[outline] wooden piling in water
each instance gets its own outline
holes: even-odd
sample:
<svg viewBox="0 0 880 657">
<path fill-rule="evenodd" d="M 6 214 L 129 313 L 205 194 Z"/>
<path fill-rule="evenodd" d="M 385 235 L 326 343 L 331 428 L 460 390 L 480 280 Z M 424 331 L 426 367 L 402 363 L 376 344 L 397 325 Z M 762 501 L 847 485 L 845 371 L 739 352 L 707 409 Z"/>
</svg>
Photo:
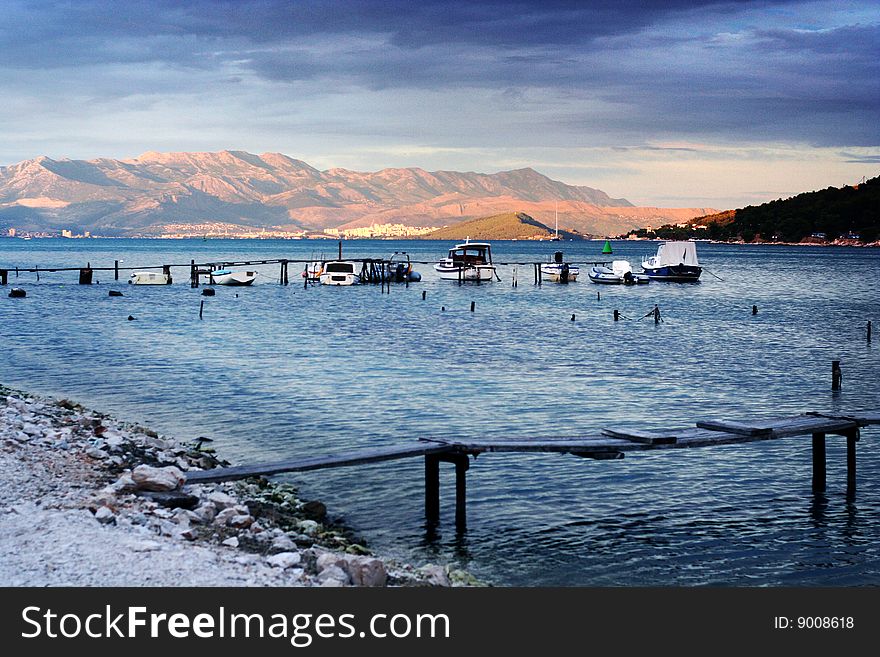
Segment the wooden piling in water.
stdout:
<svg viewBox="0 0 880 657">
<path fill-rule="evenodd" d="M 118 281 L 119 279 L 119 260 L 115 260 L 114 263 L 114 280 Z"/>
<path fill-rule="evenodd" d="M 841 390 L 842 376 L 842 372 L 839 360 L 832 360 L 832 391 Z"/>
<path fill-rule="evenodd" d="M 471 301 L 470 308 L 470 312 L 474 312 L 475 310 L 475 301 Z"/>
<path fill-rule="evenodd" d="M 79 285 L 92 285 L 93 271 L 90 267 L 90 263 L 87 263 L 87 267 L 79 270 Z"/>
<path fill-rule="evenodd" d="M 815 492 L 824 492 L 826 489 L 826 452 L 825 433 L 812 433 L 812 490 Z"/>
<path fill-rule="evenodd" d="M 191 288 L 197 288 L 199 283 L 198 282 L 198 275 L 197 270 L 194 259 L 191 259 L 190 272 L 190 282 Z"/>
<path fill-rule="evenodd" d="M 162 268 L 163 272 L 167 277 L 167 279 L 166 284 L 171 285 L 173 281 L 172 280 L 170 265 L 163 265 Z"/>
<path fill-rule="evenodd" d="M 0 269 L 0 285 L 7 285 L 8 281 L 8 270 L 4 269 Z"/>
<path fill-rule="evenodd" d="M 757 305 L 753 305 L 752 308 L 752 314 L 753 316 L 758 314 L 758 309 Z"/>
<path fill-rule="evenodd" d="M 847 492 L 850 493 L 854 492 L 856 487 L 856 443 L 859 439 L 859 429 L 855 429 L 850 431 L 846 434 L 847 444 Z"/>
<path fill-rule="evenodd" d="M 439 522 L 440 510 L 439 487 L 439 465 L 440 461 L 437 455 L 429 454 L 425 456 L 425 513 L 426 521 L 430 524 L 436 524 Z"/>
<path fill-rule="evenodd" d="M 203 319 L 203 312 L 205 300 L 201 300 L 200 304 L 199 317 L 200 320 Z"/>
<path fill-rule="evenodd" d="M 615 309 L 613 312 L 613 319 L 615 322 L 619 321 L 620 317 L 620 313 L 619 310 Z"/>
<path fill-rule="evenodd" d="M 426 291 L 422 291 L 421 297 L 423 301 L 426 300 Z"/>
<path fill-rule="evenodd" d="M 456 478 L 455 484 L 456 488 L 456 501 L 455 520 L 457 529 L 462 530 L 466 528 L 467 519 L 466 508 L 466 474 L 469 467 L 468 455 L 464 454 L 455 454 L 448 457 L 454 462 Z"/>
<path fill-rule="evenodd" d="M 867 342 L 871 343 L 872 335 L 872 322 L 869 320 L 867 323 Z"/>
</svg>

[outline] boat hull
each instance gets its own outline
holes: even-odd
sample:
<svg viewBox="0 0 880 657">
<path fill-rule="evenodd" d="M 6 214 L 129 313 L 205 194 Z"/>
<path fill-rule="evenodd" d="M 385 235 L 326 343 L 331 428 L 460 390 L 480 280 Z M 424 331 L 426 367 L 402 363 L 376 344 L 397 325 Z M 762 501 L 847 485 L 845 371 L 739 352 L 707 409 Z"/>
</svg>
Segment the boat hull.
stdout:
<svg viewBox="0 0 880 657">
<path fill-rule="evenodd" d="M 546 278 L 552 282 L 576 282 L 579 272 L 579 267 L 569 265 L 566 272 L 565 267 L 555 264 L 541 265 L 541 272 L 542 278 Z"/>
<path fill-rule="evenodd" d="M 252 272 L 234 272 L 236 273 L 226 274 L 211 277 L 213 284 L 229 286 L 248 286 L 252 284 L 256 278 L 256 274 Z"/>
<path fill-rule="evenodd" d="M 135 272 L 130 277 L 128 281 L 129 284 L 142 285 L 167 285 L 171 283 L 170 276 L 164 273 L 142 272 Z"/>
<path fill-rule="evenodd" d="M 349 286 L 358 284 L 360 281 L 359 276 L 354 274 L 334 273 L 325 273 L 320 276 L 320 282 L 322 285 L 339 286 Z"/>
<path fill-rule="evenodd" d="M 486 282 L 494 280 L 495 274 L 495 267 L 492 265 L 480 265 L 461 267 L 439 263 L 434 265 L 434 269 L 442 280 L 447 280 L 477 281 Z"/>
<path fill-rule="evenodd" d="M 696 282 L 699 280 L 702 270 L 700 266 L 686 265 L 663 266 L 654 268 L 647 267 L 643 264 L 644 273 L 651 279 L 656 280 L 674 282 Z"/>
</svg>

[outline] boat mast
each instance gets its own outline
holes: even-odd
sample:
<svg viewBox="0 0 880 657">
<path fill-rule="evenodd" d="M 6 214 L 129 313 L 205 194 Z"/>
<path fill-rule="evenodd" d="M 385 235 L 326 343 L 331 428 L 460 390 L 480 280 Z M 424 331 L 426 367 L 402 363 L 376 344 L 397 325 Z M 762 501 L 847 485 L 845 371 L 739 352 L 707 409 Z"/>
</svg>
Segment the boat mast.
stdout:
<svg viewBox="0 0 880 657">
<path fill-rule="evenodd" d="M 558 238 L 558 201 L 556 201 L 555 204 L 555 237 Z"/>
</svg>

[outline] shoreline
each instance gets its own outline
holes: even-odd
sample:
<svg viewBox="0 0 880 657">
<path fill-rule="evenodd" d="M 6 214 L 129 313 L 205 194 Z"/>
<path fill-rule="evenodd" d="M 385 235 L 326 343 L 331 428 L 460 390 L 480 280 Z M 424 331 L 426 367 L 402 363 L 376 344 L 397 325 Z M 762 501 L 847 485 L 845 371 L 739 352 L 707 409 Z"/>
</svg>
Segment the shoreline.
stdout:
<svg viewBox="0 0 880 657">
<path fill-rule="evenodd" d="M 204 444 L 185 444 L 136 424 L 124 422 L 71 401 L 51 399 L 0 386 L 0 554 L 0 573 L 8 586 L 473 586 L 481 584 L 466 572 L 433 563 L 418 567 L 374 554 L 345 527 L 329 520 L 322 502 L 300 500 L 294 486 L 258 478 L 220 484 L 186 485 L 188 471 L 210 469 L 224 463 Z"/>
</svg>

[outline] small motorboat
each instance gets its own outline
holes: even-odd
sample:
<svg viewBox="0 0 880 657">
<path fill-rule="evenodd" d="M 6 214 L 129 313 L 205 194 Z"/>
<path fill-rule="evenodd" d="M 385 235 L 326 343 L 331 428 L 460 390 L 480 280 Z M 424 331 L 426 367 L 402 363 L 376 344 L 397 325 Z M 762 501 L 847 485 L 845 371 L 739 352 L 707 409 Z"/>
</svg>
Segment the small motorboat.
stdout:
<svg viewBox="0 0 880 657">
<path fill-rule="evenodd" d="M 642 262 L 642 268 L 647 276 L 652 279 L 676 282 L 697 282 L 702 272 L 697 256 L 695 243 L 691 241 L 673 241 L 660 244 L 656 255 L 645 258 Z"/>
<path fill-rule="evenodd" d="M 166 285 L 171 283 L 170 275 L 164 272 L 133 272 L 128 279 L 128 284 L 143 285 Z"/>
<path fill-rule="evenodd" d="M 406 252 L 395 252 L 388 261 L 389 280 L 396 282 L 417 282 L 421 281 L 421 274 L 413 270 L 412 262 L 409 256 Z"/>
<path fill-rule="evenodd" d="M 467 238 L 465 243 L 456 244 L 449 252 L 448 256 L 434 265 L 434 269 L 443 280 L 474 281 L 492 281 L 496 275 L 496 267 L 492 264 L 491 249 L 491 244 L 482 242 L 471 242 Z"/>
<path fill-rule="evenodd" d="M 356 285 L 360 283 L 360 278 L 356 271 L 356 263 L 349 261 L 332 261 L 324 264 L 319 277 L 321 285 L 346 286 Z"/>
<path fill-rule="evenodd" d="M 593 266 L 588 274 L 589 279 L 594 283 L 601 284 L 622 284 L 626 285 L 639 284 L 645 284 L 650 282 L 649 276 L 643 274 L 636 274 L 632 272 L 632 268 L 629 262 L 625 260 L 617 260 L 612 262 L 611 268 L 601 265 Z"/>
<path fill-rule="evenodd" d="M 563 262 L 563 254 L 560 250 L 554 253 L 554 262 L 541 265 L 541 274 L 542 278 L 546 278 L 553 282 L 565 283 L 570 282 L 575 282 L 579 274 L 579 267 Z"/>
<path fill-rule="evenodd" d="M 210 280 L 212 284 L 234 286 L 244 286 L 251 285 L 256 278 L 258 272 L 250 271 L 243 271 L 237 272 L 227 269 L 220 269 L 214 271 L 209 274 Z"/>
</svg>

